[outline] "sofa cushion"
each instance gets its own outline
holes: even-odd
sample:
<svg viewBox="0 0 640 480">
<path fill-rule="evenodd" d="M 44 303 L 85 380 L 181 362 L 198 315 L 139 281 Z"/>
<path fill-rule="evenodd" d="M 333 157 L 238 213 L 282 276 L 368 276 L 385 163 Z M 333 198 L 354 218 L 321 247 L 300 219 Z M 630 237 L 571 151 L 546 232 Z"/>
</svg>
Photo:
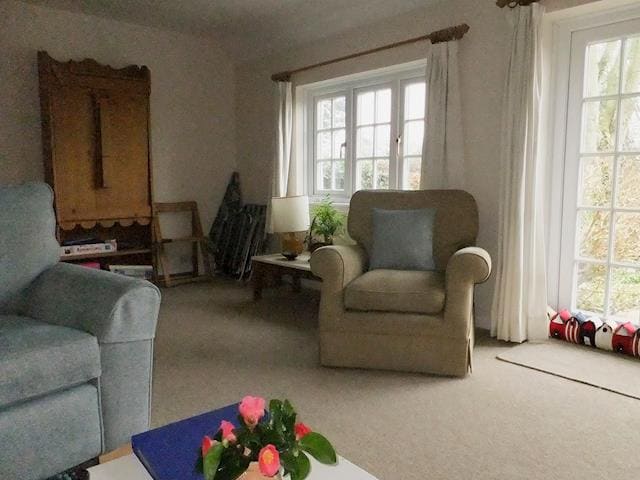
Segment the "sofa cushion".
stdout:
<svg viewBox="0 0 640 480">
<path fill-rule="evenodd" d="M 345 289 L 344 303 L 347 309 L 365 311 L 384 311 L 407 312 L 429 314 L 437 314 L 443 310 L 445 301 L 445 277 L 443 273 L 434 271 L 408 271 L 380 269 L 370 271 L 352 281 Z"/>
<path fill-rule="evenodd" d="M 55 236 L 55 217 L 53 207 L 53 196 L 51 188 L 43 183 L 29 183 L 18 186 L 0 186 L 0 313 L 16 313 L 16 308 L 14 304 L 18 299 L 18 294 L 32 282 L 41 272 L 59 261 L 59 248 Z"/>
<path fill-rule="evenodd" d="M 0 314 L 0 407 L 58 390 L 83 383 L 100 376 L 100 360 L 97 339 L 91 335 L 75 329 L 46 324 L 27 317 Z"/>
</svg>

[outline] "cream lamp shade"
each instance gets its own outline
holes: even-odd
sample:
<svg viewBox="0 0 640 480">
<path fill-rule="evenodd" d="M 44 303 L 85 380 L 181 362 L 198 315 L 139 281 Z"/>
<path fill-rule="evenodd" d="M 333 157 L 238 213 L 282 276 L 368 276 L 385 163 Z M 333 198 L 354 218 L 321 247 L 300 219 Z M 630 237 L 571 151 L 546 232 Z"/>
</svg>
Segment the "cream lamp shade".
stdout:
<svg viewBox="0 0 640 480">
<path fill-rule="evenodd" d="M 271 212 L 273 233 L 279 233 L 300 232 L 308 230 L 310 225 L 309 200 L 307 196 L 294 196 L 292 197 L 274 197 L 271 201 Z"/>
</svg>

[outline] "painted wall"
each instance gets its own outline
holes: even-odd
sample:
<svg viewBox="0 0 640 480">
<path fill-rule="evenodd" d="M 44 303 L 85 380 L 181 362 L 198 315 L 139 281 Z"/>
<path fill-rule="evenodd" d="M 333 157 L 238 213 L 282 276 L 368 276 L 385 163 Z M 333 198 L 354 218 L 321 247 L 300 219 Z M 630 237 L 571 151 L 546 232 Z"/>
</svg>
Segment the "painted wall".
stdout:
<svg viewBox="0 0 640 480">
<path fill-rule="evenodd" d="M 220 203 L 229 177 L 235 166 L 235 135 L 234 72 L 230 61 L 213 40 L 164 31 L 85 15 L 54 10 L 10 0 L 0 0 L 0 83 L 2 90 L 0 97 L 0 184 L 43 179 L 36 51 L 45 49 L 57 60 L 92 58 L 115 67 L 137 64 L 147 65 L 151 71 L 151 150 L 153 166 L 154 196 L 156 201 L 196 200 L 199 204 L 204 228 L 208 229 Z M 167 229 L 172 230 L 179 228 L 175 222 L 168 222 Z M 175 270 L 184 270 L 180 264 Z"/>
<path fill-rule="evenodd" d="M 477 198 L 480 214 L 480 232 L 478 243 L 496 257 L 497 234 L 499 147 L 502 89 L 507 59 L 508 27 L 504 16 L 496 7 L 493 0 L 451 0 L 346 34 L 307 48 L 284 52 L 278 57 L 239 67 L 236 72 L 238 81 L 237 100 L 238 129 L 237 134 L 239 168 L 245 194 L 255 201 L 265 202 L 269 194 L 269 184 L 263 180 L 270 177 L 270 161 L 273 155 L 273 131 L 274 87 L 269 78 L 271 73 L 296 67 L 420 35 L 438 29 L 465 22 L 472 28 L 460 45 L 460 65 L 468 189 Z M 425 58 L 428 45 L 423 43 L 395 49 L 307 72 L 296 77 L 296 83 L 301 84 Z M 479 325 L 488 328 L 493 280 L 477 288 L 477 316 Z"/>
<path fill-rule="evenodd" d="M 488 250 L 493 258 L 497 258 L 497 236 L 499 203 L 500 133 L 502 93 L 509 53 L 509 29 L 505 14 L 496 7 L 494 0 L 447 0 L 394 18 L 331 38 L 316 45 L 285 51 L 274 57 L 238 66 L 236 76 L 238 81 L 236 101 L 238 125 L 237 134 L 238 164 L 246 196 L 257 202 L 265 202 L 269 195 L 269 182 L 264 180 L 271 177 L 271 160 L 274 154 L 274 122 L 275 88 L 269 77 L 272 73 L 290 69 L 417 36 L 442 28 L 462 23 L 468 23 L 472 28 L 460 44 L 460 69 L 466 157 L 467 188 L 477 200 L 480 213 L 480 229 L 478 245 Z M 294 82 L 299 85 L 425 58 L 428 44 L 415 44 L 308 71 L 294 77 Z M 495 275 L 490 280 L 477 288 L 476 302 L 477 325 L 490 328 L 490 313 Z M 586 12 L 586 4 L 613 4 L 630 0 L 545 0 L 545 6 L 548 11 L 558 11 L 581 5 L 575 12 Z"/>
</svg>

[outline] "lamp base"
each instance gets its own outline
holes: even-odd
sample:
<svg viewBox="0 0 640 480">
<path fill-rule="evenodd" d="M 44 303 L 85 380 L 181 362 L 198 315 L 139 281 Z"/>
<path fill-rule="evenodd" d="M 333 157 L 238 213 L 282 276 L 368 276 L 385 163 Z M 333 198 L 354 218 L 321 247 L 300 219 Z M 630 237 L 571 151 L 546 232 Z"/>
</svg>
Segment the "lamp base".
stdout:
<svg viewBox="0 0 640 480">
<path fill-rule="evenodd" d="M 282 234 L 281 241 L 281 253 L 287 260 L 291 261 L 295 259 L 304 249 L 304 244 L 303 240 L 299 239 L 295 233 L 291 232 Z"/>
</svg>

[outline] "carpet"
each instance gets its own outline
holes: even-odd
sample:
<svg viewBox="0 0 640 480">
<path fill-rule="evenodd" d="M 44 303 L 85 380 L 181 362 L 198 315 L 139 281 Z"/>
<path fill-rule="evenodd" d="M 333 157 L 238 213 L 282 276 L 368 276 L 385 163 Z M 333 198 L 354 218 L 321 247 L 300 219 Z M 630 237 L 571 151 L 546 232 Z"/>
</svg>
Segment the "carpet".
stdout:
<svg viewBox="0 0 640 480">
<path fill-rule="evenodd" d="M 524 367 L 578 382 L 632 398 L 640 399 L 640 360 L 615 353 L 555 340 L 551 340 L 545 343 L 535 344 L 525 343 L 498 355 L 498 359 Z"/>
<path fill-rule="evenodd" d="M 473 374 L 463 379 L 393 372 L 320 367 L 318 362 L 317 317 L 319 293 L 305 289 L 299 294 L 292 293 L 289 285 L 265 290 L 263 301 L 253 302 L 251 289 L 235 281 L 218 280 L 212 283 L 184 285 L 163 290 L 155 352 L 152 424 L 157 426 L 237 401 L 245 394 L 257 394 L 269 398 L 289 398 L 297 408 L 301 420 L 331 439 L 339 453 L 382 480 L 508 479 L 519 480 L 634 478 L 640 469 L 640 455 L 634 454 L 640 441 L 640 419 L 637 400 L 495 359 L 515 347 L 480 334 L 476 345 Z"/>
</svg>

